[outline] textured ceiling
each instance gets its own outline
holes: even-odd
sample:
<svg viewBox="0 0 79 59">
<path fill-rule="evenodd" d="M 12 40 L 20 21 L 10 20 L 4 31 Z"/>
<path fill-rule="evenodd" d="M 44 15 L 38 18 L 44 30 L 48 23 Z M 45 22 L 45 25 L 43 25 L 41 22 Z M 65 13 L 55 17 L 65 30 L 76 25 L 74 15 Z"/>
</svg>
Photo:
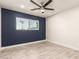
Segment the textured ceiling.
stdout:
<svg viewBox="0 0 79 59">
<path fill-rule="evenodd" d="M 53 0 L 53 2 L 46 7 L 50 8 L 54 8 L 56 10 L 52 11 L 45 11 L 45 12 L 43 15 L 40 11 L 40 10 L 33 11 L 29 10 L 37 7 L 37 6 L 31 3 L 30 0 L 0 0 L 0 5 L 4 8 L 5 8 L 17 11 L 30 14 L 37 16 L 44 17 L 48 17 L 60 12 L 61 11 L 74 7 L 75 7 L 79 5 L 79 0 Z M 33 1 L 37 2 L 39 5 L 41 1 L 47 2 L 46 1 L 48 0 L 35 0 Z M 23 8 L 20 8 L 20 5 L 25 5 L 25 8 L 21 9 Z"/>
</svg>

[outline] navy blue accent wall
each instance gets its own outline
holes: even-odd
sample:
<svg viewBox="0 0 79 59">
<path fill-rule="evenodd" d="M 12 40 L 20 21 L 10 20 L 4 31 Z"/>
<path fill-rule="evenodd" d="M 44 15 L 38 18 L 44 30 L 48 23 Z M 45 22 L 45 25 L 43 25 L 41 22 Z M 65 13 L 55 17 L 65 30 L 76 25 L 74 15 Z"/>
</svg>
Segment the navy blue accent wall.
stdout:
<svg viewBox="0 0 79 59">
<path fill-rule="evenodd" d="M 9 10 L 2 8 L 2 12 L 1 10 L 2 14 L 2 47 L 7 46 L 14 45 L 22 43 L 30 42 L 35 41 L 44 40 L 45 38 L 45 25 L 46 21 L 45 23 L 45 18 L 35 16 L 31 15 L 18 12 L 10 10 Z M 16 30 L 16 17 L 20 17 L 28 19 L 37 20 L 39 20 L 39 30 L 21 30 L 23 31 Z"/>
</svg>

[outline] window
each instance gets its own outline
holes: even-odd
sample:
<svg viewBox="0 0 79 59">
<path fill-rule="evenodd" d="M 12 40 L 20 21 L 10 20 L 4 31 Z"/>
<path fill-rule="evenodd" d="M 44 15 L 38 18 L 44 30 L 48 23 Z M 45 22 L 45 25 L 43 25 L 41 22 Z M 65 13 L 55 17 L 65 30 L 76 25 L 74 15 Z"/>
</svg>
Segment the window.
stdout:
<svg viewBox="0 0 79 59">
<path fill-rule="evenodd" d="M 16 17 L 16 30 L 39 30 L 39 21 L 37 20 L 26 19 L 24 18 Z"/>
<path fill-rule="evenodd" d="M 29 20 L 29 24 L 30 22 L 29 26 L 29 30 L 39 30 L 39 21 L 37 20 Z"/>
</svg>

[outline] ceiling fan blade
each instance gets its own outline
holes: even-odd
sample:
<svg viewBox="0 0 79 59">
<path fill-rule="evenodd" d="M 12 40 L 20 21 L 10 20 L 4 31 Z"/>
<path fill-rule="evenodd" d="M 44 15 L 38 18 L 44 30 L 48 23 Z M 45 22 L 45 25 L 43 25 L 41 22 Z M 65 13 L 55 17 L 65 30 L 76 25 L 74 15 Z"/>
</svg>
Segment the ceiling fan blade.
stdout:
<svg viewBox="0 0 79 59">
<path fill-rule="evenodd" d="M 30 0 L 31 2 L 39 7 L 41 7 L 41 6 L 32 0 Z"/>
<path fill-rule="evenodd" d="M 50 10 L 55 10 L 50 8 L 45 8 L 43 9 Z"/>
<path fill-rule="evenodd" d="M 31 9 L 31 11 L 38 10 L 41 8 L 33 8 L 35 9 Z"/>
<path fill-rule="evenodd" d="M 48 2 L 43 5 L 43 7 L 45 7 L 53 1 L 51 0 L 48 1 Z"/>
</svg>

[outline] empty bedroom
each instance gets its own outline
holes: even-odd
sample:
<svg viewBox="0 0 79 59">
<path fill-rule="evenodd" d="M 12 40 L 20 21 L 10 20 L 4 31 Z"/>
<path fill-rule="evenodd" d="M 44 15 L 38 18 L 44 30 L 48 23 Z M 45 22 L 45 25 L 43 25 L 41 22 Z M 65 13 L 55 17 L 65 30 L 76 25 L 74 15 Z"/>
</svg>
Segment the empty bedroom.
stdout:
<svg viewBox="0 0 79 59">
<path fill-rule="evenodd" d="M 79 59 L 79 0 L 0 0 L 0 59 Z"/>
</svg>

